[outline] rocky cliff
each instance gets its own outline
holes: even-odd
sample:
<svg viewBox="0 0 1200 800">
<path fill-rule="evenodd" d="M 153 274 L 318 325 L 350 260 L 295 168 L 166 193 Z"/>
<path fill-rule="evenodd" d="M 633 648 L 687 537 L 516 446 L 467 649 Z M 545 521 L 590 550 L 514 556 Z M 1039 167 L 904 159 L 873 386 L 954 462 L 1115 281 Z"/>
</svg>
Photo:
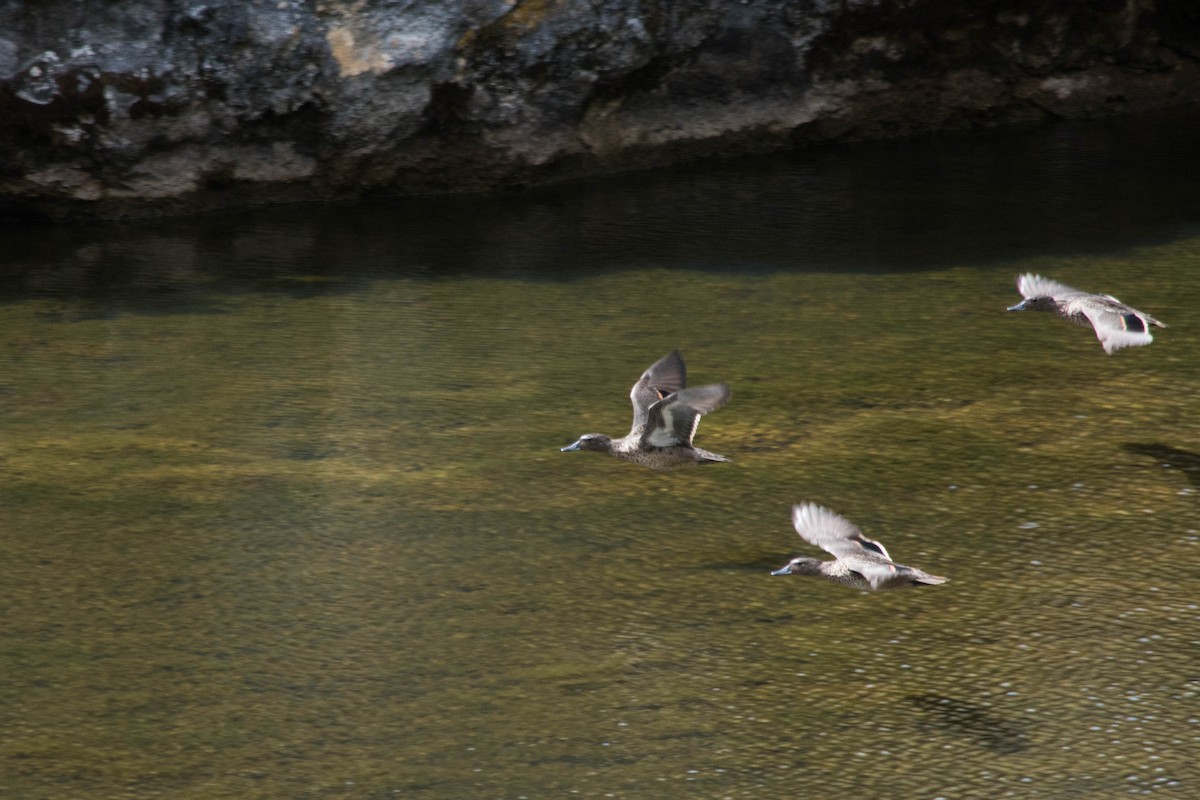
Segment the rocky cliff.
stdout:
<svg viewBox="0 0 1200 800">
<path fill-rule="evenodd" d="M 353 196 L 372 191 L 411 193 L 470 189 L 549 179 L 699 156 L 792 146 L 806 142 L 889 136 L 1069 116 L 1115 113 L 1200 100 L 1200 6 L 1190 0 L 383 0 L 0 0 L 0 201 L 8 208 L 59 214 L 162 213 L 231 203 Z"/>
</svg>

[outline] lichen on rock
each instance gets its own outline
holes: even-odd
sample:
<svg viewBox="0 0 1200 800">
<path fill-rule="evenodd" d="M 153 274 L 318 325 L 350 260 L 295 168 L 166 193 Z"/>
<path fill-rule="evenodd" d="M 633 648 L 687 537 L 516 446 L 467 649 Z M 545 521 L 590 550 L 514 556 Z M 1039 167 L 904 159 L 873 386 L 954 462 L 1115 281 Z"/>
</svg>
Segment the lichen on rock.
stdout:
<svg viewBox="0 0 1200 800">
<path fill-rule="evenodd" d="M 151 0 L 81 6 L 71 0 L 0 4 L 0 202 L 7 208 L 59 214 L 159 213 L 232 203 L 354 196 L 370 190 L 409 193 L 472 190 L 718 154 L 1076 116 L 1126 112 L 1200 100 L 1200 18 L 1187 0 L 1127 0 L 1067 6 L 1047 0 L 999 0 L 966 4 L 944 0 L 829 2 L 825 0 L 705 0 L 684 4 L 647 0 L 344 0 L 254 2 Z"/>
</svg>

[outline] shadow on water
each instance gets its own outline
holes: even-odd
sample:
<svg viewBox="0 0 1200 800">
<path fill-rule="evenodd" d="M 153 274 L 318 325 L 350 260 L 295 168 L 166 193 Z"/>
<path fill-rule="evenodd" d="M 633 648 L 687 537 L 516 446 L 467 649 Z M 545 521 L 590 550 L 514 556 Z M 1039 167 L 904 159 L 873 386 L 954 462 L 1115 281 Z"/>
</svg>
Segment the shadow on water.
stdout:
<svg viewBox="0 0 1200 800">
<path fill-rule="evenodd" d="M 1010 131 L 822 148 L 549 186 L 497 197 L 455 197 L 379 200 L 344 206 L 300 205 L 186 219 L 45 229 L 0 225 L 0 300 L 28 297 L 80 297 L 117 312 L 207 312 L 222 293 L 253 291 L 298 297 L 341 292 L 380 278 L 428 279 L 465 273 L 540 280 L 567 280 L 605 272 L 652 266 L 726 272 L 824 271 L 871 272 L 926 269 L 1046 253 L 1100 252 L 1173 237 L 1200 225 L 1200 197 L 1193 190 L 1200 176 L 1200 111 L 1187 107 L 1151 115 L 1103 121 L 1071 122 L 1019 133 Z"/>
<path fill-rule="evenodd" d="M 1157 460 L 1163 468 L 1181 470 L 1192 485 L 1200 486 L 1200 454 L 1174 447 L 1155 443 L 1125 443 L 1122 448 L 1133 454 L 1151 457 Z"/>
<path fill-rule="evenodd" d="M 1029 746 L 1027 733 L 1020 724 L 1004 717 L 989 709 L 951 697 L 930 694 L 908 697 L 909 701 L 918 709 L 925 721 L 925 726 L 935 731 L 946 733 L 972 741 L 992 752 L 999 754 L 1014 754 L 1026 750 Z"/>
</svg>

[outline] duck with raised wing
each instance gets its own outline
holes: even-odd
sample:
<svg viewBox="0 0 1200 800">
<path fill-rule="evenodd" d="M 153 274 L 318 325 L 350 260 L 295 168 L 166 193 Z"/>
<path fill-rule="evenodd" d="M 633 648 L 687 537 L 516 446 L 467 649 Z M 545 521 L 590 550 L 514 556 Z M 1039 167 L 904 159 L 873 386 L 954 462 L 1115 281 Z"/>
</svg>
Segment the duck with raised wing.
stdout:
<svg viewBox="0 0 1200 800">
<path fill-rule="evenodd" d="M 931 575 L 917 568 L 895 563 L 881 543 L 864 536 L 859 528 L 848 520 L 824 507 L 810 502 L 793 506 L 792 519 L 797 533 L 808 542 L 822 548 L 836 557 L 832 562 L 805 556 L 795 558 L 782 568 L 772 571 L 771 575 L 815 575 L 863 591 L 871 591 L 945 583 L 947 578 Z"/>
<path fill-rule="evenodd" d="M 1012 311 L 1036 310 L 1053 312 L 1063 318 L 1080 325 L 1091 325 L 1108 355 L 1123 347 L 1147 345 L 1154 340 L 1149 330 L 1150 326 L 1167 327 L 1164 323 L 1145 313 L 1126 305 L 1110 295 L 1091 294 L 1035 274 L 1027 273 L 1017 277 L 1017 288 L 1025 300 L 1006 309 Z"/>
<path fill-rule="evenodd" d="M 696 464 L 730 461 L 728 458 L 693 446 L 692 441 L 701 417 L 725 404 L 731 396 L 730 388 L 724 383 L 686 388 L 686 368 L 680 353 L 676 350 L 656 362 L 643 373 L 630 392 L 633 409 L 633 423 L 629 434 L 617 439 L 598 433 L 585 434 L 561 451 L 591 450 L 608 453 L 619 459 L 654 469 L 665 470 Z"/>
</svg>

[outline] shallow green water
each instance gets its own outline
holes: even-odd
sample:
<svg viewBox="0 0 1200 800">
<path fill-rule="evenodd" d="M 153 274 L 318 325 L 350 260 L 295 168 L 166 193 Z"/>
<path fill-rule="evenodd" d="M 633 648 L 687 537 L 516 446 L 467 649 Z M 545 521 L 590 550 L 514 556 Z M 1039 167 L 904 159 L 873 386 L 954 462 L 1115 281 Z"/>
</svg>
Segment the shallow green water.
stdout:
<svg viewBox="0 0 1200 800">
<path fill-rule="evenodd" d="M 1030 134 L 827 151 L 569 186 L 494 203 L 381 204 L 343 211 L 293 209 L 230 219 L 13 233 L 4 240 L 6 304 L 0 306 L 0 796 L 18 798 L 223 798 L 878 797 L 1096 797 L 1200 793 L 1200 523 L 1200 423 L 1194 414 L 1200 390 L 1200 223 L 1193 119 L 1076 125 Z M 560 448 L 585 431 L 625 432 L 630 384 L 651 361 L 679 346 L 693 382 L 729 381 L 735 398 L 703 422 L 696 442 L 736 461 L 666 475 Z M 897 559 L 952 578 L 942 587 L 874 595 L 768 572 L 807 548 L 788 524 L 791 502 L 827 503 L 882 539 Z M 1042 315 L 1006 315 L 1016 273 L 1029 270 L 1116 295 L 1170 323 L 1151 346 L 1106 356 L 1091 332 Z"/>
</svg>

